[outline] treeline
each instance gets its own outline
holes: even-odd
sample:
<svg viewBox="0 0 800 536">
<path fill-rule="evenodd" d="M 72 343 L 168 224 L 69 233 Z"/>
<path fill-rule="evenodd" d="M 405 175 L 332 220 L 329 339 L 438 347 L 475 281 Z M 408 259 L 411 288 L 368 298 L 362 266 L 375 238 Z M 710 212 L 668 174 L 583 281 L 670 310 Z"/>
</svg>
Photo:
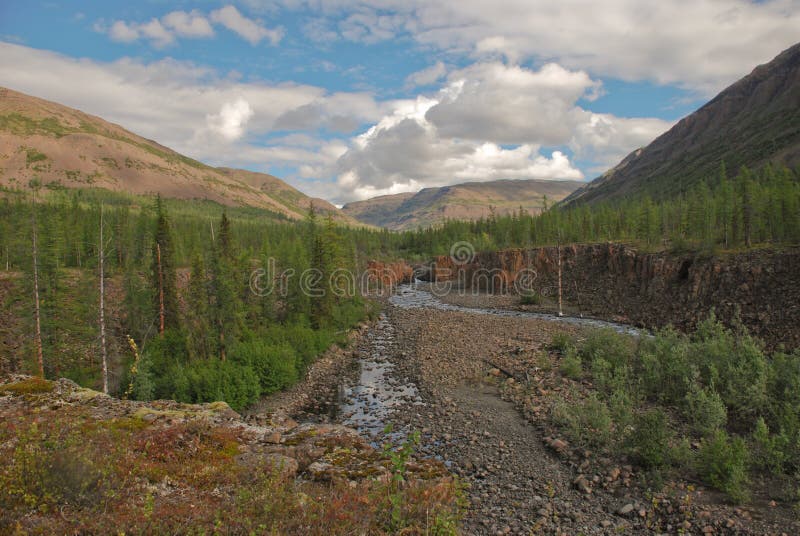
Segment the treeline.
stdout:
<svg viewBox="0 0 800 536">
<path fill-rule="evenodd" d="M 311 361 L 370 311 L 358 295 L 332 292 L 330 277 L 337 269 L 354 271 L 370 257 L 383 255 L 382 232 L 342 228 L 312 213 L 306 222 L 286 223 L 254 209 L 226 208 L 212 203 L 147 199 L 98 191 L 44 191 L 35 203 L 31 195 L 8 195 L 0 200 L 0 252 L 9 290 L 2 305 L 15 311 L 16 339 L 27 341 L 14 352 L 15 369 L 38 374 L 36 337 L 23 336 L 36 332 L 36 316 L 40 318 L 44 376 L 70 377 L 83 385 L 100 388 L 103 383 L 101 360 L 99 263 L 103 252 L 110 383 L 112 393 L 144 399 L 169 398 L 189 402 L 225 400 L 240 409 L 264 394 L 286 387 L 297 380 Z M 251 274 L 266 267 L 273 270 L 258 279 L 258 288 L 252 288 Z M 318 275 L 303 281 L 300 275 L 313 268 Z M 37 295 L 41 306 L 37 315 L 33 298 Z M 282 273 L 294 276 L 272 280 Z"/>
<path fill-rule="evenodd" d="M 613 241 L 632 241 L 651 248 L 729 249 L 747 247 L 758 244 L 795 244 L 800 242 L 800 173 L 784 168 L 779 170 L 768 165 L 756 173 L 744 167 L 731 179 L 723 164 L 718 175 L 698 184 L 685 193 L 669 199 L 654 200 L 649 197 L 636 197 L 624 202 L 604 203 L 547 210 L 539 215 L 531 215 L 522 210 L 509 216 L 484 218 L 474 222 L 450 221 L 439 227 L 407 233 L 401 242 L 401 249 L 412 254 L 423 255 L 433 252 L 444 254 L 457 241 L 470 241 L 478 250 L 492 250 L 513 247 L 531 247 L 567 243 Z"/>
</svg>

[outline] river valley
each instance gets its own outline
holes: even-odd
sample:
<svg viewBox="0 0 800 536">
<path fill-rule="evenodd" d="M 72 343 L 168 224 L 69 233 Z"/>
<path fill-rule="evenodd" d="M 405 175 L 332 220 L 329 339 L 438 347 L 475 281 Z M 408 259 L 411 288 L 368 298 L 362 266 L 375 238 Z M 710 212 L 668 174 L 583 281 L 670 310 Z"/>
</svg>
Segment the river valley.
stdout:
<svg viewBox="0 0 800 536">
<path fill-rule="evenodd" d="M 392 441 L 398 442 L 415 430 L 421 432 L 418 454 L 441 460 L 463 482 L 466 513 L 462 528 L 465 534 L 600 534 L 637 533 L 647 530 L 657 533 L 797 533 L 800 528 L 791 513 L 778 509 L 735 507 L 724 504 L 720 494 L 691 482 L 668 481 L 660 492 L 649 491 L 645 478 L 627 460 L 608 452 L 593 452 L 571 446 L 549 422 L 553 404 L 586 395 L 592 386 L 563 378 L 558 371 L 558 356 L 547 349 L 554 334 L 563 332 L 580 338 L 586 328 L 609 327 L 623 333 L 640 334 L 631 327 L 597 320 L 497 309 L 478 309 L 446 303 L 422 288 L 402 286 L 387 301 L 379 319 L 360 331 L 351 348 L 322 359 L 312 370 L 307 381 L 269 403 L 299 421 L 333 422 L 352 426 L 377 446 L 387 440 L 382 431 L 386 425 L 393 425 Z"/>
</svg>

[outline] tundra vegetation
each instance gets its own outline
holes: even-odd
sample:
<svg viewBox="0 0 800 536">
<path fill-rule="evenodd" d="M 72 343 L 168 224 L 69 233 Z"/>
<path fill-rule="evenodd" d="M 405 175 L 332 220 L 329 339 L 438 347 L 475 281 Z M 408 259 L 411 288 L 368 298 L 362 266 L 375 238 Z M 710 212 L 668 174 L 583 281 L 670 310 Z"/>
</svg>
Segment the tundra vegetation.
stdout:
<svg viewBox="0 0 800 536">
<path fill-rule="evenodd" d="M 656 485 L 669 474 L 698 479 L 725 493 L 734 502 L 748 502 L 753 490 L 768 490 L 771 499 L 792 502 L 800 501 L 800 349 L 790 353 L 779 351 L 767 356 L 762 344 L 739 325 L 731 329 L 722 325 L 712 313 L 691 335 L 668 329 L 638 340 L 609 330 L 592 331 L 582 340 L 558 337 L 552 347 L 561 354 L 561 373 L 569 379 L 592 382 L 591 395 L 576 402 L 555 404 L 551 417 L 571 441 L 589 447 L 624 453 L 646 470 L 652 484 Z"/>
</svg>

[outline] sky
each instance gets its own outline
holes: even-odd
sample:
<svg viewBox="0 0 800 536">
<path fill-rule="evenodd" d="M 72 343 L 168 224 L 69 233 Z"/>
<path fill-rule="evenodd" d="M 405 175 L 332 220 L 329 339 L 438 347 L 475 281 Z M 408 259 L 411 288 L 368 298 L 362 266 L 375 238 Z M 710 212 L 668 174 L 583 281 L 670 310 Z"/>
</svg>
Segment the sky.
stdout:
<svg viewBox="0 0 800 536">
<path fill-rule="evenodd" d="M 373 196 L 470 181 L 505 179 L 558 179 L 591 180 L 637 148 L 647 144 L 728 85 L 800 40 L 800 0 L 615 0 L 595 1 L 561 0 L 391 0 L 91 1 L 0 0 L 0 85 L 92 113 L 203 162 L 271 173 L 309 194 L 340 204 Z"/>
</svg>

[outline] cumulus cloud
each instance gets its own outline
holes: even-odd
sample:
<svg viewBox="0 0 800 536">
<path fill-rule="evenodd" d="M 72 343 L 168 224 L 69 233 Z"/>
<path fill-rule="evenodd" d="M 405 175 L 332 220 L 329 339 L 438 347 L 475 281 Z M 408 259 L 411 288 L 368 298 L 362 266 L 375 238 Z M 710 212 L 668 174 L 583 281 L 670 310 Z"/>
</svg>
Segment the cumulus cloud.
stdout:
<svg viewBox="0 0 800 536">
<path fill-rule="evenodd" d="M 207 16 L 197 10 L 187 11 L 173 11 L 159 18 L 154 18 L 144 23 L 116 20 L 107 28 L 102 22 L 95 25 L 97 31 L 108 34 L 111 39 L 118 42 L 131 43 L 141 39 L 148 40 L 155 48 L 163 48 L 175 42 L 177 37 L 197 39 L 214 37 L 215 33 L 211 23 L 218 24 L 235 33 L 254 46 L 265 40 L 276 46 L 281 40 L 285 31 L 281 28 L 267 28 L 259 22 L 245 17 L 235 6 L 229 5 L 213 11 Z"/>
<path fill-rule="evenodd" d="M 277 45 L 283 37 L 284 33 L 283 29 L 279 28 L 271 29 L 266 27 L 261 24 L 242 15 L 236 7 L 229 5 L 210 12 L 210 17 L 213 22 L 220 24 L 229 30 L 234 32 L 254 46 L 265 39 L 273 45 Z"/>
<path fill-rule="evenodd" d="M 582 71 L 570 71 L 556 64 L 547 64 L 537 71 L 494 62 L 477 64 L 450 74 L 448 85 L 441 91 L 439 101 L 426 113 L 426 118 L 434 124 L 443 136 L 473 139 L 486 139 L 501 143 L 515 144 L 532 142 L 549 145 L 559 145 L 568 142 L 578 118 L 574 117 L 575 102 L 589 91 L 593 91 L 599 84 Z"/>
<path fill-rule="evenodd" d="M 177 36 L 189 38 L 205 38 L 214 36 L 213 29 L 206 18 L 195 10 L 191 12 L 179 11 L 173 11 L 160 18 L 153 18 L 149 21 L 144 23 L 130 22 L 119 20 L 113 22 L 107 29 L 102 23 L 95 25 L 95 29 L 103 33 L 107 33 L 111 39 L 118 42 L 129 43 L 142 39 L 147 40 L 156 48 L 163 48 L 175 42 Z"/>
<path fill-rule="evenodd" d="M 393 112 L 363 134 L 354 139 L 351 148 L 339 158 L 336 168 L 340 190 L 338 200 L 345 201 L 388 193 L 418 189 L 419 185 L 436 186 L 474 180 L 492 180 L 504 178 L 581 179 L 583 175 L 562 152 L 554 151 L 549 157 L 541 154 L 539 145 L 525 144 L 509 149 L 488 141 L 481 142 L 441 136 L 435 125 L 426 119 L 427 114 L 438 102 L 433 99 L 420 97 L 415 100 L 398 102 Z"/>
<path fill-rule="evenodd" d="M 386 111 L 367 93 L 345 94 L 329 94 L 323 88 L 293 83 L 270 84 L 257 82 L 247 83 L 221 76 L 214 70 L 188 62 L 166 59 L 149 63 L 128 58 L 107 62 L 71 58 L 55 53 L 7 43 L 0 43 L 0 85 L 80 109 L 121 125 L 138 134 L 150 138 L 190 156 L 211 163 L 261 168 L 275 163 L 271 158 L 287 158 L 281 163 L 288 164 L 290 158 L 299 158 L 290 165 L 321 164 L 319 157 L 331 166 L 339 155 L 313 148 L 284 143 L 267 153 L 259 152 L 263 147 L 250 145 L 248 137 L 268 135 L 275 130 L 276 120 L 287 112 L 315 103 L 358 125 L 379 120 Z M 82 80 L 82 85 L 63 84 L 63 80 Z"/>
<path fill-rule="evenodd" d="M 543 146 L 566 148 L 576 158 L 593 163 L 592 171 L 612 165 L 630 151 L 649 142 L 672 124 L 655 118 L 622 118 L 607 114 L 597 114 L 579 107 L 578 102 L 597 93 L 602 86 L 584 71 L 572 71 L 551 63 L 534 70 L 498 62 L 485 62 L 452 72 L 439 92 L 432 96 L 396 102 L 393 111 L 351 142 L 351 147 L 339 159 L 336 166 L 339 202 L 399 191 L 411 191 L 419 185 L 434 186 L 467 181 L 483 181 L 501 179 L 583 179 L 583 175 L 563 150 L 551 150 L 544 155 Z"/>
<path fill-rule="evenodd" d="M 755 65 L 769 60 L 782 50 L 797 42 L 800 25 L 800 11 L 797 0 L 682 0 L 642 4 L 641 0 L 613 0 L 591 3 L 581 0 L 503 0 L 496 2 L 481 0 L 383 0 L 379 3 L 360 0 L 284 0 L 287 8 L 308 7 L 333 19 L 354 12 L 369 13 L 369 20 L 376 20 L 377 10 L 391 17 L 391 26 L 384 31 L 409 35 L 423 45 L 451 53 L 468 54 L 481 61 L 505 58 L 509 63 L 555 62 L 567 68 L 587 70 L 594 76 L 613 77 L 631 81 L 648 80 L 660 84 L 672 84 L 710 96 L 745 74 Z M 364 32 L 353 37 L 370 37 L 370 33 Z"/>
<path fill-rule="evenodd" d="M 148 22 L 139 24 L 137 23 L 127 23 L 123 21 L 115 21 L 108 30 L 109 37 L 114 41 L 128 43 L 143 39 L 149 40 L 154 47 L 159 48 L 163 48 L 171 44 L 175 41 L 174 35 L 157 19 L 153 18 Z M 105 29 L 100 25 L 101 30 Z"/>
<path fill-rule="evenodd" d="M 178 11 L 174 11 L 166 15 L 162 19 L 164 25 L 172 29 L 179 36 L 192 38 L 211 37 L 215 34 L 207 18 L 195 10 L 190 12 Z"/>
<path fill-rule="evenodd" d="M 234 141 L 242 137 L 245 127 L 247 123 L 253 115 L 253 110 L 248 102 L 243 98 L 240 97 L 234 101 L 224 103 L 221 108 L 218 114 L 207 115 L 207 124 L 210 130 L 220 135 L 227 141 Z"/>
</svg>

